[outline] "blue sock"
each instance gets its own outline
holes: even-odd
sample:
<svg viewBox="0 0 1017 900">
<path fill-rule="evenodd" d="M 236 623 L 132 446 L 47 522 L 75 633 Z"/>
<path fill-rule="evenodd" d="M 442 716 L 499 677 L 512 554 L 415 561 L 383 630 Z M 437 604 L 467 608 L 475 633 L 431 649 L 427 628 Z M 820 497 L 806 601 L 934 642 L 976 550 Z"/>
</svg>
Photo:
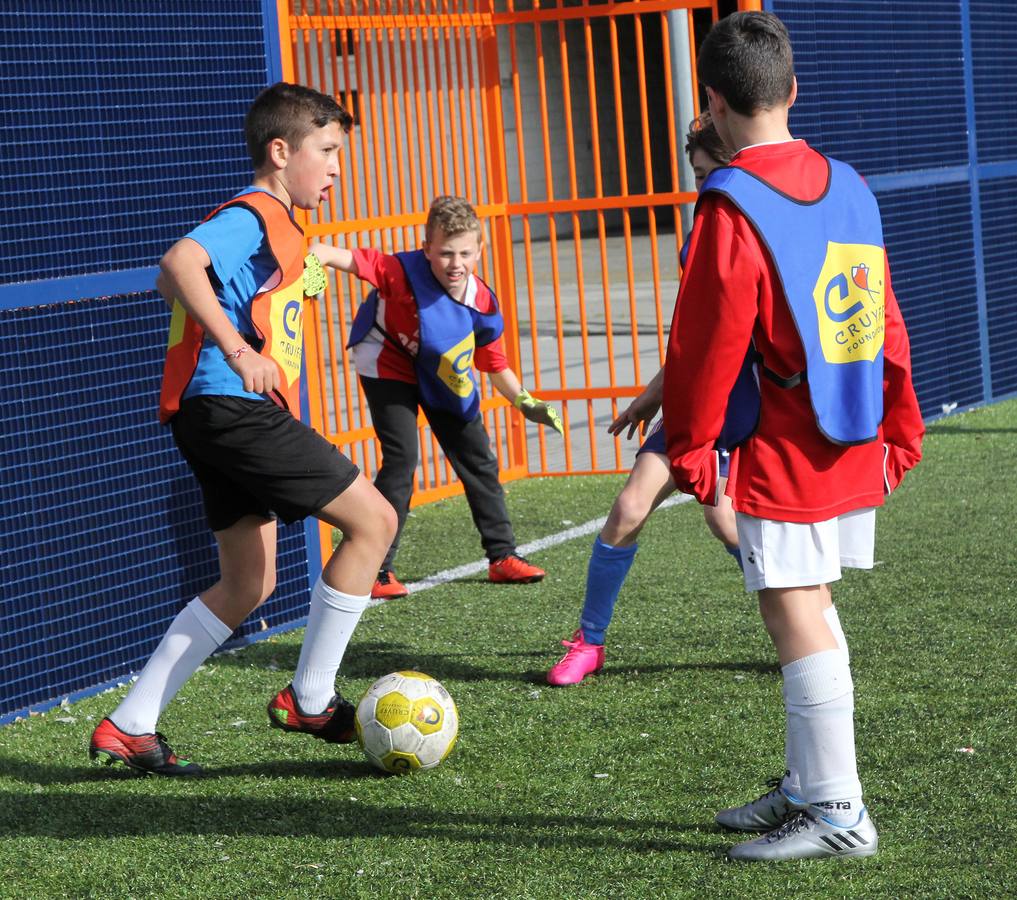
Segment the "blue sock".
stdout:
<svg viewBox="0 0 1017 900">
<path fill-rule="evenodd" d="M 604 644 L 605 632 L 611 620 L 618 595 L 634 559 L 638 546 L 634 544 L 628 547 L 616 547 L 603 543 L 598 535 L 595 541 L 588 567 L 586 593 L 580 623 L 584 638 L 588 643 Z"/>
<path fill-rule="evenodd" d="M 744 567 L 739 547 L 732 547 L 725 544 L 726 551 L 734 558 L 743 574 L 744 572 Z"/>
</svg>

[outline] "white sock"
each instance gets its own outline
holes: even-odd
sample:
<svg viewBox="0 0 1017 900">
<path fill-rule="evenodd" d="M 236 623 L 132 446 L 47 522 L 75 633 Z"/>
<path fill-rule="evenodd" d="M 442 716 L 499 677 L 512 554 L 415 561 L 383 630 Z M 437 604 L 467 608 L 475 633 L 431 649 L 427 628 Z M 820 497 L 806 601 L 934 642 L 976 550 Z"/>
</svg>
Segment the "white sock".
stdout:
<svg viewBox="0 0 1017 900">
<path fill-rule="evenodd" d="M 850 655 L 845 635 L 843 631 L 835 604 L 823 610 L 823 614 L 839 648 L 843 652 L 848 663 L 850 663 Z M 801 787 L 799 772 L 787 761 L 787 772 L 782 783 L 783 790 L 796 799 L 800 797 Z M 786 732 L 786 747 L 788 742 Z"/>
<path fill-rule="evenodd" d="M 839 649 L 844 653 L 849 664 L 850 662 L 850 657 L 845 635 L 840 622 L 838 613 L 835 604 L 823 610 L 824 617 L 837 643 Z"/>
<path fill-rule="evenodd" d="M 853 721 L 853 685 L 845 654 L 839 650 L 827 650 L 794 661 L 783 667 L 785 704 L 787 713 L 787 737 L 786 756 L 789 770 L 794 773 L 787 786 L 798 798 L 817 807 L 816 811 L 838 823 L 850 824 L 857 820 L 862 809 L 861 788 L 857 773 Z"/>
<path fill-rule="evenodd" d="M 154 733 L 159 716 L 182 686 L 197 669 L 231 634 L 233 629 L 222 622 L 196 597 L 177 615 L 125 698 L 109 717 L 119 729 L 130 734 Z"/>
<path fill-rule="evenodd" d="M 312 592 L 308 622 L 297 668 L 292 681 L 292 688 L 301 710 L 310 715 L 323 712 L 335 693 L 335 678 L 351 637 L 371 596 L 353 596 L 331 588 L 319 577 Z"/>
</svg>

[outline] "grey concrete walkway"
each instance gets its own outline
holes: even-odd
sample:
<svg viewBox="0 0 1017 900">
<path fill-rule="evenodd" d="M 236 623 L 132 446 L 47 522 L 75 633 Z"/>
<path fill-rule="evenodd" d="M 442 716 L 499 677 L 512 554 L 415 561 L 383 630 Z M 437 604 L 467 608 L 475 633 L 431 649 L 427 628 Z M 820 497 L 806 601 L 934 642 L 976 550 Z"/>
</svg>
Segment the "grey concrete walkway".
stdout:
<svg viewBox="0 0 1017 900">
<path fill-rule="evenodd" d="M 673 232 L 657 235 L 655 260 L 649 235 L 636 236 L 627 242 L 622 235 L 606 238 L 602 262 L 600 241 L 595 238 L 558 240 L 556 280 L 551 246 L 547 241 L 531 246 L 532 298 L 526 277 L 527 262 L 524 244 L 514 244 L 517 310 L 520 331 L 521 377 L 528 388 L 536 384 L 538 367 L 540 384 L 547 388 L 605 387 L 611 384 L 609 360 L 613 361 L 616 385 L 646 384 L 659 369 L 662 348 L 657 325 L 666 341 L 678 285 L 678 249 Z M 616 466 L 613 438 L 605 431 L 613 416 L 610 400 L 572 401 L 568 405 L 572 452 L 571 469 L 582 470 L 592 467 L 595 446 L 598 466 Z M 564 442 L 554 436 L 547 437 L 549 471 L 565 469 Z M 638 442 L 624 443 L 620 467 L 630 466 Z M 528 426 L 530 458 L 538 461 L 536 430 Z M 557 314 L 560 314 L 563 355 L 559 360 Z M 591 404 L 595 437 L 591 446 L 589 424 Z M 581 323 L 585 315 L 586 341 L 582 336 Z M 631 282 L 626 260 L 632 259 Z M 660 283 L 654 282 L 654 262 Z M 579 290 L 580 271 L 584 290 Z"/>
</svg>

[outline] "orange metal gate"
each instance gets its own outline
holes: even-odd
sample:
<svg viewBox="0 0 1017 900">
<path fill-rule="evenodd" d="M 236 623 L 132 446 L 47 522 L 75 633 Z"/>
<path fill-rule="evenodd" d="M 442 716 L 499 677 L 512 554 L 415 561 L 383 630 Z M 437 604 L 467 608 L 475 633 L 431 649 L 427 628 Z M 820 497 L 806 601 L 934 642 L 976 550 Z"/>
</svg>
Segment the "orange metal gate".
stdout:
<svg viewBox="0 0 1017 900">
<path fill-rule="evenodd" d="M 677 286 L 678 252 L 682 241 L 681 208 L 695 199 L 679 182 L 686 122 L 676 117 L 675 61 L 694 74 L 694 45 L 688 37 L 676 47 L 674 33 L 691 35 L 694 8 L 718 15 L 712 0 L 645 0 L 623 3 L 572 2 L 526 8 L 512 0 L 496 9 L 491 0 L 278 0 L 284 77 L 335 95 L 357 120 L 342 161 L 336 197 L 305 220 L 309 237 L 346 246 L 374 246 L 390 253 L 419 246 L 430 200 L 441 193 L 469 197 L 486 225 L 488 241 L 481 274 L 495 288 L 506 318 L 506 346 L 511 364 L 530 391 L 561 406 L 566 439 L 527 424 L 484 381 L 482 409 L 505 480 L 531 475 L 613 472 L 628 468 L 631 450 L 606 434 L 605 426 L 658 370 Z M 344 344 L 352 316 L 367 290 L 354 278 L 333 279 L 322 301 L 314 301 L 306 336 L 312 421 L 370 476 L 381 456 Z M 414 502 L 421 503 L 459 492 L 460 487 L 422 417 L 419 421 L 421 458 Z M 685 86 L 692 113 L 696 96 L 693 74 Z"/>
</svg>

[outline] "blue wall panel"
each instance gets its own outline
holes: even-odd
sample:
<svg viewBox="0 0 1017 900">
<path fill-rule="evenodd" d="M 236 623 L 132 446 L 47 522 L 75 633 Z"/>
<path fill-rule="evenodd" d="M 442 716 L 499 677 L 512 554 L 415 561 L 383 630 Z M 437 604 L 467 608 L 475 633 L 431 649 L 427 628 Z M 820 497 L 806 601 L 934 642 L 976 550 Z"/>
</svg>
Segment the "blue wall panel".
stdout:
<svg viewBox="0 0 1017 900">
<path fill-rule="evenodd" d="M 880 204 L 893 285 L 907 325 L 912 347 L 913 376 L 924 416 L 941 413 L 944 405 L 968 405 L 982 401 L 982 374 L 970 197 L 968 182 L 953 185 L 935 186 L 876 194 Z"/>
<path fill-rule="evenodd" d="M 775 2 L 767 5 L 784 20 L 792 37 L 800 95 L 791 112 L 791 130 L 833 156 L 850 163 L 866 176 L 896 171 L 963 164 L 968 160 L 965 139 L 965 85 L 961 63 L 962 53 L 959 3 L 931 1 L 920 3 L 825 0 L 821 2 Z"/>
<path fill-rule="evenodd" d="M 0 114 L 4 215 L 0 221 L 0 645 L 0 718 L 121 677 L 143 664 L 177 611 L 217 576 L 216 554 L 196 483 L 155 415 L 169 312 L 148 288 L 159 256 L 213 207 L 249 182 L 250 168 L 242 135 L 243 113 L 278 65 L 266 59 L 265 6 L 260 0 L 11 0 L 0 7 Z M 304 530 L 299 525 L 280 529 L 278 589 L 260 615 L 237 631 L 240 639 L 260 631 L 262 614 L 271 628 L 298 621 L 307 614 L 308 556 Z M 90 300 L 80 285 L 93 289 L 110 296 Z M 81 302 L 38 303 L 81 297 Z"/>
<path fill-rule="evenodd" d="M 872 184 L 880 200 L 896 292 L 910 329 L 916 388 L 926 416 L 989 401 L 1017 390 L 1014 285 L 1005 250 L 1017 225 L 1013 211 L 1017 170 L 1017 57 L 1012 49 L 1017 13 L 1012 4 L 951 0 L 916 3 L 831 0 L 807 4 L 781 0 L 765 4 L 789 25 L 801 94 L 790 115 L 792 132 L 828 153 L 852 163 Z"/>
<path fill-rule="evenodd" d="M 1005 395 L 1017 392 L 1017 267 L 1015 263 L 1014 242 L 1017 235 L 1017 177 L 982 182 L 981 188 L 981 203 L 989 340 L 993 395 Z"/>
<path fill-rule="evenodd" d="M 972 63 L 978 154 L 980 163 L 1014 160 L 1017 151 L 1017 53 L 1015 49 L 1015 36 L 1017 32 L 1017 5 L 1010 3 L 973 1 L 968 4 L 971 11 Z"/>
<path fill-rule="evenodd" d="M 0 13 L 0 129 L 4 150 L 0 179 L 5 211 L 0 223 L 0 283 L 150 265 L 204 213 L 245 185 L 249 168 L 242 132 L 243 112 L 266 81 L 264 31 L 259 0 L 130 0 L 9 0 Z"/>
<path fill-rule="evenodd" d="M 163 301 L 150 294 L 0 312 L 0 472 L 0 716 L 31 704 L 107 681 L 141 666 L 180 607 L 214 580 L 217 570 L 215 544 L 204 520 L 198 486 L 173 446 L 169 430 L 157 423 L 156 410 L 167 316 Z M 260 630 L 260 616 L 272 627 L 306 616 L 307 554 L 301 525 L 280 528 L 278 590 L 255 618 L 237 631 L 238 638 Z"/>
</svg>

